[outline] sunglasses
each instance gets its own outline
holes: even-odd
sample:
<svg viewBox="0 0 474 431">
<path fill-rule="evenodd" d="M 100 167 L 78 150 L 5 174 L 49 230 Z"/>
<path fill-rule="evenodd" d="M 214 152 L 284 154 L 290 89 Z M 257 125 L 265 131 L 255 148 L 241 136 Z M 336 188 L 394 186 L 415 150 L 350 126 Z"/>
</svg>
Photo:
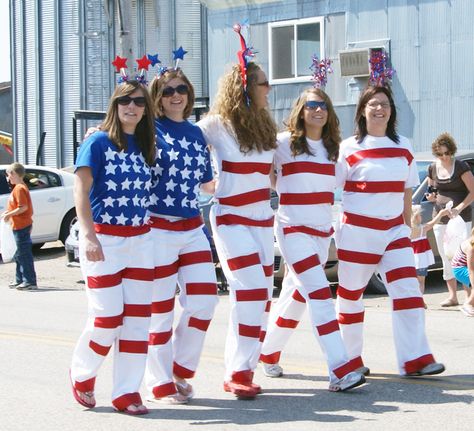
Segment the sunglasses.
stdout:
<svg viewBox="0 0 474 431">
<path fill-rule="evenodd" d="M 305 104 L 305 108 L 309 110 L 315 110 L 319 108 L 322 110 L 327 111 L 327 106 L 326 102 L 322 101 L 306 101 Z"/>
<path fill-rule="evenodd" d="M 268 87 L 270 87 L 269 81 L 267 79 L 266 81 L 259 83 L 257 83 L 257 86 Z"/>
<path fill-rule="evenodd" d="M 446 156 L 450 156 L 451 154 L 451 153 L 447 151 L 448 152 L 439 152 L 435 154 L 438 157 Z"/>
<path fill-rule="evenodd" d="M 146 103 L 146 98 L 142 96 L 137 97 L 123 96 L 118 98 L 117 99 L 117 103 L 122 106 L 127 106 L 132 102 L 138 107 L 145 107 Z"/>
<path fill-rule="evenodd" d="M 172 97 L 175 93 L 176 92 L 181 95 L 187 95 L 189 91 L 188 85 L 182 84 L 175 87 L 168 86 L 163 89 L 162 93 L 162 97 Z"/>
<path fill-rule="evenodd" d="M 378 105 L 379 106 L 383 109 L 387 109 L 391 107 L 390 103 L 388 102 L 383 102 L 374 101 L 367 103 L 367 105 L 370 109 L 377 109 Z"/>
</svg>

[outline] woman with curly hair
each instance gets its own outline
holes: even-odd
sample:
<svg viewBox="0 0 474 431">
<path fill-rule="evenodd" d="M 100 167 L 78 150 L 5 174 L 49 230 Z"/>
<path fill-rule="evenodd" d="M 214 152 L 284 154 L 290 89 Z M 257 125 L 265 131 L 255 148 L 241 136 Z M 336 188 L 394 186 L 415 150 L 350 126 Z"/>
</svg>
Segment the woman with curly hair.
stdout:
<svg viewBox="0 0 474 431">
<path fill-rule="evenodd" d="M 276 127 L 268 109 L 269 84 L 264 72 L 257 64 L 250 62 L 247 66 L 247 85 L 244 91 L 241 68 L 237 64 L 222 78 L 215 103 L 209 115 L 198 123 L 210 145 L 218 176 L 215 195 L 215 204 L 211 210 L 210 218 L 219 259 L 229 283 L 231 312 L 229 328 L 225 351 L 226 372 L 224 384 L 224 390 L 243 398 L 255 398 L 262 388 L 252 382 L 254 373 L 260 353 L 261 340 L 264 335 L 273 285 L 273 263 L 274 257 L 273 234 L 273 211 L 270 205 L 272 162 L 276 146 Z"/>
<path fill-rule="evenodd" d="M 370 372 L 362 360 L 364 312 L 363 292 L 374 272 L 378 272 L 383 279 L 392 303 L 393 334 L 400 374 L 410 376 L 438 374 L 444 371 L 444 365 L 436 362 L 429 347 L 424 327 L 425 319 L 424 304 L 416 274 L 414 254 L 410 239 L 411 206 L 412 188 L 420 183 L 411 143 L 396 131 L 396 109 L 392 94 L 389 88 L 368 86 L 362 93 L 357 106 L 355 118 L 356 134 L 341 143 L 338 162 L 338 181 L 343 186 L 342 199 L 343 212 L 336 230 L 336 243 L 338 251 L 338 277 L 337 304 L 339 325 L 351 361 L 366 375 Z"/>
<path fill-rule="evenodd" d="M 457 147 L 454 139 L 449 133 L 441 133 L 432 144 L 432 152 L 436 159 L 428 168 L 428 190 L 427 199 L 434 203 L 433 216 L 446 206 L 449 201 L 453 201 L 453 207 L 450 212 L 450 217 L 460 215 L 465 223 L 466 235 L 468 238 L 471 227 L 472 216 L 471 205 L 474 199 L 474 177 L 468 164 L 455 158 Z M 440 305 L 444 307 L 459 306 L 457 295 L 457 282 L 453 273 L 450 258 L 445 254 L 443 237 L 445 233 L 449 217 L 445 216 L 433 228 L 437 246 L 443 263 L 443 278 L 446 282 L 449 296 Z M 470 292 L 469 285 L 463 284 L 464 289 L 469 298 Z"/>
<path fill-rule="evenodd" d="M 272 309 L 260 359 L 263 364 L 265 374 L 270 377 L 280 377 L 283 371 L 279 363 L 281 353 L 293 330 L 297 326 L 306 307 L 310 314 L 313 331 L 326 357 L 329 371 L 330 391 L 344 391 L 366 382 L 364 376 L 354 371 L 357 367 L 350 364 L 339 330 L 334 304 L 324 268 L 333 231 L 331 209 L 334 199 L 336 165 L 340 140 L 339 122 L 330 99 L 325 92 L 317 88 L 311 88 L 304 91 L 295 102 L 287 123 L 287 130 L 278 135 L 278 146 L 274 160 L 277 175 L 276 188 L 280 198 L 280 204 L 276 217 L 276 237 L 283 257 L 288 266 L 283 282 L 279 300 Z"/>
</svg>

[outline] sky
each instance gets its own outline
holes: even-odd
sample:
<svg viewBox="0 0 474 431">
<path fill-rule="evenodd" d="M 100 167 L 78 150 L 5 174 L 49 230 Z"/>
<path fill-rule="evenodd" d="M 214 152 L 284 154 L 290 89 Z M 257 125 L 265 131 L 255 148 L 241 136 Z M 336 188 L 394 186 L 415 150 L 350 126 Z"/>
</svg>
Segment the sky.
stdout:
<svg viewBox="0 0 474 431">
<path fill-rule="evenodd" d="M 0 82 L 10 81 L 10 53 L 9 30 L 9 0 L 0 0 Z"/>
</svg>

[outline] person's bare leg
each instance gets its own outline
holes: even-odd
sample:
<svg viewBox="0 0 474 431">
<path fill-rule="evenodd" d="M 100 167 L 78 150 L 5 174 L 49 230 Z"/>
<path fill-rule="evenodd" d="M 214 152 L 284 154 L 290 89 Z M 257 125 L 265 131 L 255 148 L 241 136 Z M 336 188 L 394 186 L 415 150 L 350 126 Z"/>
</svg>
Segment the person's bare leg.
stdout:
<svg viewBox="0 0 474 431">
<path fill-rule="evenodd" d="M 445 307 L 458 305 L 457 292 L 457 279 L 453 278 L 449 280 L 446 280 L 446 284 L 448 289 L 448 295 L 449 295 L 447 299 L 441 303 L 441 306 Z"/>
</svg>

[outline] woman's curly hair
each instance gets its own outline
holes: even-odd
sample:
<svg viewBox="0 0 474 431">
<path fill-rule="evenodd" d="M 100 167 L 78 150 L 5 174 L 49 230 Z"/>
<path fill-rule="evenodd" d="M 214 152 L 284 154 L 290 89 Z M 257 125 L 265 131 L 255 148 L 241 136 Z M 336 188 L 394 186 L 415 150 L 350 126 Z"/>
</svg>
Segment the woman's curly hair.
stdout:
<svg viewBox="0 0 474 431">
<path fill-rule="evenodd" d="M 276 141 L 277 127 L 269 112 L 268 108 L 258 108 L 253 101 L 254 92 L 257 86 L 258 77 L 258 73 L 261 69 L 256 63 L 249 62 L 247 68 L 247 91 L 250 102 L 248 107 L 246 103 L 246 98 L 243 89 L 240 66 L 237 64 L 232 67 L 231 71 L 222 77 L 220 83 L 216 99 L 211 109 L 210 113 L 220 115 L 227 124 L 231 126 L 239 144 L 241 153 L 247 153 L 253 150 L 260 152 L 276 148 Z"/>
<path fill-rule="evenodd" d="M 322 130 L 322 138 L 323 144 L 328 153 L 328 160 L 336 162 L 339 154 L 339 147 L 341 140 L 339 120 L 336 114 L 332 103 L 328 95 L 322 90 L 318 88 L 308 88 L 302 93 L 296 101 L 285 124 L 290 134 L 290 147 L 293 157 L 305 153 L 312 156 L 306 137 L 306 132 L 303 114 L 304 108 L 309 95 L 315 95 L 319 97 L 326 103 L 327 109 L 327 121 Z"/>
<path fill-rule="evenodd" d="M 441 146 L 445 146 L 450 154 L 452 155 L 456 154 L 457 150 L 457 146 L 455 140 L 449 133 L 445 132 L 441 134 L 433 141 L 432 146 L 432 151 L 433 155 L 437 156 L 440 152 L 440 148 Z"/>
</svg>

